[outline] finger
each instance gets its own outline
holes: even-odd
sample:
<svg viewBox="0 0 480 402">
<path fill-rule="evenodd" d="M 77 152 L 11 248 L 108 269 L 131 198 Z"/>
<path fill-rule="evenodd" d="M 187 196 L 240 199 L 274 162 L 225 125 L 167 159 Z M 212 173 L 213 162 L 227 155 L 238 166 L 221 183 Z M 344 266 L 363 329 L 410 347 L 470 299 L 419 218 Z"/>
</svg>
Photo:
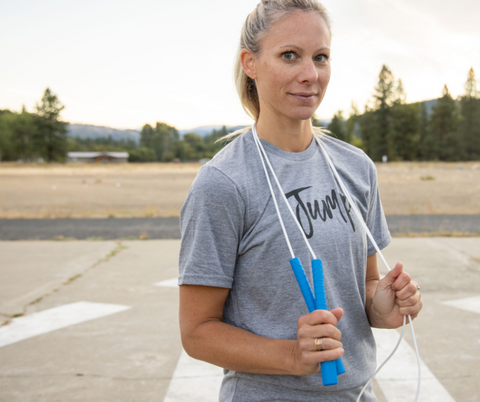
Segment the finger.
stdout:
<svg viewBox="0 0 480 402">
<path fill-rule="evenodd" d="M 318 338 L 321 342 L 321 349 L 320 351 L 330 350 L 343 347 L 343 344 L 339 341 L 334 339 L 328 338 Z M 320 352 L 318 351 L 315 343 L 315 339 L 312 339 L 314 340 L 310 342 L 311 346 L 310 350 L 316 352 Z"/>
<path fill-rule="evenodd" d="M 316 310 L 311 313 L 307 315 L 300 317 L 299 322 L 299 326 L 302 324 L 306 324 L 311 326 L 316 325 L 325 324 L 336 325 L 338 321 L 336 316 L 332 312 L 325 310 Z"/>
<path fill-rule="evenodd" d="M 399 298 L 396 299 L 396 304 L 400 307 L 406 307 L 413 306 L 421 301 L 421 294 L 418 292 L 412 296 L 408 297 L 408 298 L 403 300 Z"/>
<path fill-rule="evenodd" d="M 335 360 L 343 356 L 344 352 L 344 348 L 334 348 L 336 349 L 324 350 L 320 352 L 311 353 L 312 358 L 317 362 L 320 363 L 326 361 L 330 361 Z"/>
<path fill-rule="evenodd" d="M 419 313 L 423 306 L 423 303 L 420 299 L 419 303 L 418 303 L 413 306 L 404 307 L 400 307 L 399 310 L 398 310 L 401 315 L 411 315 L 412 317 L 416 317 Z"/>
<path fill-rule="evenodd" d="M 343 309 L 341 308 L 337 308 L 329 311 L 333 314 L 334 314 L 337 319 L 337 323 L 343 317 L 344 313 Z"/>
<path fill-rule="evenodd" d="M 402 289 L 396 292 L 396 296 L 398 299 L 405 300 L 414 295 L 418 293 L 419 295 L 418 286 L 414 281 L 411 281 L 405 285 Z"/>
<path fill-rule="evenodd" d="M 335 360 L 343 356 L 344 352 L 343 346 L 342 348 L 337 348 L 325 350 L 318 352 L 317 351 L 313 352 L 310 351 L 303 354 L 303 358 L 305 363 L 310 364 L 317 364 L 326 361 L 330 361 Z"/>
<path fill-rule="evenodd" d="M 298 330 L 298 339 L 305 340 L 309 343 L 311 343 L 312 339 L 319 338 L 331 338 L 340 341 L 342 335 L 339 329 L 334 326 L 330 324 L 325 324 L 321 325 L 317 325 L 313 326 L 305 325 L 301 326 Z"/>
<path fill-rule="evenodd" d="M 386 276 L 382 279 L 379 281 L 378 285 L 377 285 L 380 290 L 392 287 L 393 284 L 401 273 L 402 273 L 403 269 L 403 264 L 399 262 L 398 262 L 392 270 L 388 272 Z"/>
<path fill-rule="evenodd" d="M 408 273 L 404 272 L 402 272 L 396 279 L 394 283 L 393 282 L 392 287 L 395 291 L 399 291 L 401 290 L 406 286 L 412 282 L 411 277 Z"/>
</svg>

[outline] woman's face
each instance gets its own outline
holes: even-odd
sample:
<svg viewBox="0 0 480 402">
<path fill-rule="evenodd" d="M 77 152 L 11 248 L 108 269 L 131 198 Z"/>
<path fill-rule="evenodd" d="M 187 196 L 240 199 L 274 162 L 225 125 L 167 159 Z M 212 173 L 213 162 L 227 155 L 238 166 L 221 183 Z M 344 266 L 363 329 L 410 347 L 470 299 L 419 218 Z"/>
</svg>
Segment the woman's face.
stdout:
<svg viewBox="0 0 480 402">
<path fill-rule="evenodd" d="M 294 120 L 305 120 L 311 118 L 323 99 L 330 79 L 331 70 L 330 65 L 330 47 L 331 39 L 328 27 L 323 18 L 316 12 L 295 11 L 286 15 L 273 24 L 270 31 L 263 39 L 260 44 L 261 49 L 258 55 L 253 55 L 245 50 L 242 59 L 245 71 L 249 77 L 255 79 L 260 102 L 261 116 L 269 115 L 273 117 L 283 116 Z"/>
</svg>

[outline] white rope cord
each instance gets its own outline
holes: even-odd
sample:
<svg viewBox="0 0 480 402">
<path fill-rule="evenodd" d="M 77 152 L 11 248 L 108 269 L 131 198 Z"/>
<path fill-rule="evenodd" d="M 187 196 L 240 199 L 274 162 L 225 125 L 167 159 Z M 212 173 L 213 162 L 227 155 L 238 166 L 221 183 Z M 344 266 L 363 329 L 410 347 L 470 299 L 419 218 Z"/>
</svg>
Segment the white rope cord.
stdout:
<svg viewBox="0 0 480 402">
<path fill-rule="evenodd" d="M 280 184 L 256 131 L 255 124 L 252 128 L 253 139 L 256 145 L 275 206 L 280 223 L 288 245 L 292 258 L 294 258 L 293 250 L 288 237 L 286 231 L 271 183 L 263 158 L 264 158 L 268 165 L 272 175 L 279 189 L 281 196 L 294 220 L 313 258 L 316 259 L 315 254 L 309 243 L 303 230 L 290 205 Z M 333 172 L 336 179 L 362 227 L 363 227 L 372 244 L 379 255 L 388 271 L 391 270 L 376 242 L 361 215 L 361 214 L 340 177 L 336 169 L 320 141 L 317 135 L 313 134 L 317 143 L 320 147 L 329 165 Z M 402 331 L 394 349 L 381 365 L 377 368 L 374 374 L 366 384 L 357 398 L 357 402 L 359 402 L 362 395 L 377 374 L 390 359 L 394 354 L 398 348 L 403 337 L 406 321 L 406 317 L 404 317 Z M 418 380 L 416 396 L 414 401 L 417 402 L 420 391 L 421 377 L 420 358 L 411 316 L 408 317 L 411 327 L 417 360 L 418 374 Z"/>
<path fill-rule="evenodd" d="M 378 373 L 394 354 L 398 348 L 400 344 L 404 334 L 405 326 L 405 317 L 404 315 L 402 330 L 399 338 L 394 349 L 378 368 L 376 370 L 373 375 L 365 385 L 359 395 L 356 401 L 356 402 L 360 402 L 360 399 L 362 395 Z"/>
<path fill-rule="evenodd" d="M 350 205 L 353 209 L 361 225 L 362 225 L 385 266 L 389 271 L 391 270 L 387 262 L 372 235 L 368 227 L 361 216 L 360 212 L 350 195 L 331 160 L 320 141 L 319 137 L 314 134 L 317 143 L 320 147 L 340 186 Z M 420 393 L 421 379 L 421 373 L 420 358 L 413 325 L 413 321 L 410 315 L 407 316 L 411 327 L 417 360 L 418 375 L 418 379 L 416 395 L 414 401 L 417 402 Z M 394 350 L 379 367 L 364 388 L 358 397 L 357 402 L 359 401 L 361 396 L 370 382 L 372 381 L 375 376 L 388 361 L 391 358 L 398 347 L 403 336 L 404 330 L 406 323 L 406 317 L 404 317 L 402 331 L 396 346 Z"/>
<path fill-rule="evenodd" d="M 277 185 L 282 198 L 284 201 L 289 211 L 293 218 L 293 219 L 301 233 L 306 244 L 311 254 L 313 259 L 316 259 L 316 256 L 307 239 L 303 229 L 300 224 L 295 215 L 288 201 L 280 184 L 271 164 L 267 155 L 261 143 L 256 130 L 256 124 L 252 128 L 253 136 L 258 149 L 260 148 L 267 163 L 274 179 Z M 273 191 L 271 188 L 272 193 L 272 197 L 275 198 Z M 263 157 L 262 159 L 262 163 L 265 169 L 265 165 L 263 163 Z"/>
<path fill-rule="evenodd" d="M 280 224 L 291 255 L 292 260 L 295 256 L 288 236 L 281 215 L 271 183 L 260 149 L 258 144 L 256 140 L 255 143 L 259 154 L 265 174 L 275 207 Z M 253 130 L 255 130 L 255 126 L 254 125 Z M 254 137 L 255 139 L 255 135 L 254 133 Z"/>
</svg>

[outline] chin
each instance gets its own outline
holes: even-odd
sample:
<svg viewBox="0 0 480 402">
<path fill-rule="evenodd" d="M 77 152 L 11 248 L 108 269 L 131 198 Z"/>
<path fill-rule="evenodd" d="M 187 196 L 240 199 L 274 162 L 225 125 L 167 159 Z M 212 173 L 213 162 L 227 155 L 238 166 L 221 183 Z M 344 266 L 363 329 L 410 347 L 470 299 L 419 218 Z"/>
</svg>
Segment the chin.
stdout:
<svg viewBox="0 0 480 402">
<path fill-rule="evenodd" d="M 304 110 L 302 111 L 298 111 L 297 113 L 291 114 L 291 116 L 290 117 L 295 120 L 302 120 L 302 121 L 311 119 L 314 114 L 314 111 L 308 110 Z"/>
</svg>

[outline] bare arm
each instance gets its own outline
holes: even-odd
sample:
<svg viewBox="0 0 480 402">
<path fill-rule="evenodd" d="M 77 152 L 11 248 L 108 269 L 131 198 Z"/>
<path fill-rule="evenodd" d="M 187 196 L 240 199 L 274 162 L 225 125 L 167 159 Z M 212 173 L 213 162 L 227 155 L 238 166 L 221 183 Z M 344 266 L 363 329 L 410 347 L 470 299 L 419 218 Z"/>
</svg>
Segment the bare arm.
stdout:
<svg viewBox="0 0 480 402">
<path fill-rule="evenodd" d="M 378 328 L 399 328 L 403 323 L 403 316 L 410 315 L 414 318 L 418 315 L 423 305 L 418 287 L 416 283 L 412 281 L 410 275 L 403 271 L 403 264 L 399 263 L 381 280 L 379 275 L 376 254 L 367 257 L 366 288 L 366 311 L 371 326 Z"/>
<path fill-rule="evenodd" d="M 181 285 L 180 290 L 180 327 L 183 347 L 190 356 L 230 370 L 266 374 L 282 374 L 299 375 L 314 374 L 319 371 L 320 362 L 336 359 L 344 354 L 340 342 L 341 335 L 339 330 L 335 327 L 344 312 L 340 309 L 329 311 L 316 311 L 300 318 L 297 340 L 281 340 L 262 337 L 222 322 L 224 305 L 230 289 L 191 285 Z M 314 341 L 315 337 L 323 337 L 323 349 L 320 353 L 316 351 Z"/>
</svg>

